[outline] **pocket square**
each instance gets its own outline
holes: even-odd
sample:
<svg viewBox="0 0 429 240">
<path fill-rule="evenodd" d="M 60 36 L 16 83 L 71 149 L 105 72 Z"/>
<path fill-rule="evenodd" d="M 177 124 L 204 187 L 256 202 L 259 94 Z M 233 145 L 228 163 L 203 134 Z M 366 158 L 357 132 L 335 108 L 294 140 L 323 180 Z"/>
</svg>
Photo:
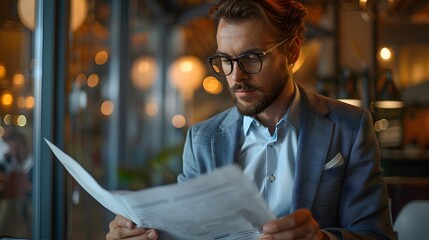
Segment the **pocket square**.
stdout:
<svg viewBox="0 0 429 240">
<path fill-rule="evenodd" d="M 327 163 L 325 164 L 324 168 L 325 170 L 335 167 L 340 166 L 344 164 L 344 160 L 341 154 L 342 153 L 338 153 L 334 158 Z"/>
</svg>

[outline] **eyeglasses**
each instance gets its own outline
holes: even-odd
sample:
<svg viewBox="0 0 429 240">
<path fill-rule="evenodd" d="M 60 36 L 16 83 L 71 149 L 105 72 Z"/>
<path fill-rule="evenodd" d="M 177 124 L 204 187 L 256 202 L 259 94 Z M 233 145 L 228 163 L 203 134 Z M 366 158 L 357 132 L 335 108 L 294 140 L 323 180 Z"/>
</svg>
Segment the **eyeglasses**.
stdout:
<svg viewBox="0 0 429 240">
<path fill-rule="evenodd" d="M 251 52 L 243 54 L 235 58 L 231 58 L 225 55 L 219 54 L 209 57 L 208 61 L 215 73 L 221 76 L 226 76 L 230 75 L 233 71 L 233 61 L 236 61 L 241 70 L 248 74 L 256 74 L 260 72 L 263 66 L 262 59 L 265 55 L 273 50 L 290 39 L 285 39 L 271 48 L 261 53 Z"/>
</svg>

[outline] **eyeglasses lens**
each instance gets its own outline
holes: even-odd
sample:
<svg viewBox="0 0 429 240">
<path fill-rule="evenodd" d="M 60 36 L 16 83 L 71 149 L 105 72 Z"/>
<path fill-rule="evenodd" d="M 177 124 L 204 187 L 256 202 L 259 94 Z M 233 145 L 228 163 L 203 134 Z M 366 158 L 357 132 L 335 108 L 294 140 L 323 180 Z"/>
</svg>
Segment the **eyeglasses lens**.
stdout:
<svg viewBox="0 0 429 240">
<path fill-rule="evenodd" d="M 254 74 L 259 73 L 262 67 L 262 63 L 261 58 L 257 55 L 252 53 L 250 54 L 243 55 L 236 59 L 231 59 L 227 57 L 221 56 L 216 56 L 212 58 L 210 62 L 213 69 L 218 75 L 226 76 L 232 73 L 233 63 L 233 61 L 237 61 L 240 68 L 245 72 L 249 74 Z"/>
</svg>

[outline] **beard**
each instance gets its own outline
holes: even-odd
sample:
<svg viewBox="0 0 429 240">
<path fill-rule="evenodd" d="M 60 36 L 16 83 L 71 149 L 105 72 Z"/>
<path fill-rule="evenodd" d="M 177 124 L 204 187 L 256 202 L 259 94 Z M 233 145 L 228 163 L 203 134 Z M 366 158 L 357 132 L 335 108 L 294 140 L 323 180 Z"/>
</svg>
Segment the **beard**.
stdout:
<svg viewBox="0 0 429 240">
<path fill-rule="evenodd" d="M 261 92 L 259 88 L 250 85 L 245 83 L 236 84 L 230 88 L 230 92 L 239 112 L 244 115 L 251 116 L 257 115 L 263 111 L 268 107 L 279 97 L 283 90 L 287 82 L 290 78 L 290 74 L 287 72 L 282 74 L 283 76 L 279 78 L 277 82 L 270 91 L 266 93 L 262 92 L 262 98 L 253 104 L 247 105 L 241 102 L 236 98 L 234 94 L 234 90 L 252 90 Z"/>
</svg>

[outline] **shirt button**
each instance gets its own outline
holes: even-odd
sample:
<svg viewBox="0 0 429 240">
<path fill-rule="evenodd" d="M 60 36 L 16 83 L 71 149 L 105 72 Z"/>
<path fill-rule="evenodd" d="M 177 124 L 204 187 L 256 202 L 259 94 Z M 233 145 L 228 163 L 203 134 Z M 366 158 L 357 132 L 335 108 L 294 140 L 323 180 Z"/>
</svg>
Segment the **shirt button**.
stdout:
<svg viewBox="0 0 429 240">
<path fill-rule="evenodd" d="M 269 146 L 272 146 L 270 147 L 274 146 L 275 143 L 270 143 Z"/>
<path fill-rule="evenodd" d="M 269 177 L 269 181 L 272 182 L 274 182 L 276 178 L 275 177 L 272 173 Z"/>
</svg>

